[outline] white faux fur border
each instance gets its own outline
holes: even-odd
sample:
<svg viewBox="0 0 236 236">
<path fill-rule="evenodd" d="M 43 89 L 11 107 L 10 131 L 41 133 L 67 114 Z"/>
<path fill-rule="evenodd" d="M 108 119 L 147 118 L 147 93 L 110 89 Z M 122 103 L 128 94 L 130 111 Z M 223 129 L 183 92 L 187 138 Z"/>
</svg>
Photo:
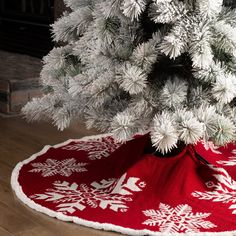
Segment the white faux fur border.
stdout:
<svg viewBox="0 0 236 236">
<path fill-rule="evenodd" d="M 54 217 L 60 220 L 65 221 L 69 221 L 81 225 L 89 227 L 96 229 L 101 229 L 109 231 L 115 231 L 123 234 L 135 236 L 136 235 L 162 236 L 236 236 L 236 231 L 215 232 L 195 233 L 173 233 L 175 234 L 157 232 L 151 231 L 147 229 L 141 230 L 136 230 L 129 228 L 125 228 L 117 225 L 106 223 L 102 223 L 85 220 L 77 217 L 71 216 L 67 216 L 59 212 L 54 211 L 40 205 L 36 203 L 27 197 L 24 193 L 18 181 L 19 173 L 23 165 L 27 164 L 32 161 L 36 159 L 38 156 L 43 154 L 47 152 L 49 148 L 53 147 L 57 148 L 65 145 L 73 141 L 87 141 L 87 140 L 100 138 L 108 136 L 110 134 L 103 134 L 101 135 L 89 136 L 78 139 L 70 139 L 62 143 L 51 146 L 47 145 L 39 152 L 32 155 L 32 156 L 17 164 L 12 173 L 11 180 L 11 184 L 12 188 L 15 192 L 17 197 L 25 204 L 31 208 L 37 211 L 45 214 L 51 217 Z"/>
</svg>

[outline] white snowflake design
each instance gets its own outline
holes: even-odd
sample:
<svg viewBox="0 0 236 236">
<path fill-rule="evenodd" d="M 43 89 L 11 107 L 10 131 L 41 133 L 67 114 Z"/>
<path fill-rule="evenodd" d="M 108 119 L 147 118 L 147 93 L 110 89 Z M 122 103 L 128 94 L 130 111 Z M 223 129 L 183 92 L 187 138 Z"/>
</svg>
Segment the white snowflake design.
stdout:
<svg viewBox="0 0 236 236">
<path fill-rule="evenodd" d="M 229 157 L 229 160 L 225 161 L 217 161 L 218 164 L 221 164 L 225 166 L 235 166 L 236 164 L 236 149 L 234 149 L 234 151 L 233 149 L 231 153 L 235 156 Z"/>
<path fill-rule="evenodd" d="M 48 177 L 53 176 L 58 174 L 59 175 L 63 176 L 68 177 L 74 172 L 83 172 L 88 170 L 83 166 L 85 166 L 89 163 L 78 163 L 77 164 L 76 159 L 72 158 L 68 159 L 65 159 L 61 161 L 53 159 L 48 159 L 44 162 L 46 163 L 37 162 L 39 163 L 32 163 L 31 166 L 35 168 L 32 169 L 28 171 L 31 172 L 38 173 L 42 172 L 42 176 L 44 177 Z"/>
<path fill-rule="evenodd" d="M 179 205 L 174 208 L 166 204 L 160 203 L 159 210 L 152 209 L 143 211 L 144 215 L 151 218 L 143 222 L 143 224 L 151 226 L 159 226 L 160 232 L 171 233 L 181 233 L 179 232 L 191 233 L 200 232 L 200 229 L 208 229 L 213 228 L 218 226 L 209 221 L 203 220 L 212 214 L 210 213 L 204 213 L 198 212 L 194 214 L 192 211 L 192 207 L 186 204 Z"/>
<path fill-rule="evenodd" d="M 216 167 L 209 165 L 210 168 L 217 172 L 217 174 L 212 175 L 216 178 L 217 182 L 216 184 L 212 181 L 210 181 L 206 182 L 206 186 L 212 191 L 199 192 L 201 191 L 196 191 L 192 193 L 192 196 L 202 200 L 209 200 L 214 202 L 231 203 L 236 203 L 236 181 L 233 180 L 225 169 Z M 232 204 L 229 208 L 230 209 L 236 209 L 236 204 Z M 232 210 L 232 214 L 236 214 L 236 210 Z"/>
<path fill-rule="evenodd" d="M 211 150 L 213 153 L 218 154 L 222 154 L 222 152 L 221 152 L 218 150 L 216 150 L 220 147 L 215 146 L 213 142 L 211 141 L 207 141 L 207 142 L 203 140 L 201 142 L 206 150 Z"/>
<path fill-rule="evenodd" d="M 110 136 L 101 138 L 95 139 L 93 139 L 85 141 L 79 141 L 73 144 L 63 147 L 63 149 L 70 150 L 82 151 L 86 151 L 90 160 L 100 159 L 104 157 L 108 157 L 111 153 L 118 149 L 122 144 L 121 142 L 117 142 Z"/>
<path fill-rule="evenodd" d="M 47 189 L 45 193 L 41 194 L 36 194 L 30 197 L 34 199 L 53 202 L 58 211 L 66 214 L 70 213 L 71 214 L 78 210 L 83 211 L 86 207 L 106 209 L 107 208 L 111 210 L 116 211 L 124 212 L 128 210 L 127 202 L 132 201 L 133 193 L 142 191 L 146 184 L 138 178 L 134 177 L 130 177 L 126 180 L 126 173 L 119 179 L 115 179 L 101 180 L 100 183 L 96 182 L 92 182 L 89 186 L 85 184 L 70 183 L 65 181 L 57 181 L 53 183 L 54 188 Z"/>
</svg>

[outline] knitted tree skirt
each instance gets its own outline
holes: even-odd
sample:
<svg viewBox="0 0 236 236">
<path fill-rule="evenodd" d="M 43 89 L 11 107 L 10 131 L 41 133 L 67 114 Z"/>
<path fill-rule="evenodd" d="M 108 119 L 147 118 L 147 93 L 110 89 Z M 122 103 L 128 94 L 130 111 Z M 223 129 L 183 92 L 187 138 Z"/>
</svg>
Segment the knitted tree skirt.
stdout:
<svg viewBox="0 0 236 236">
<path fill-rule="evenodd" d="M 229 236 L 236 235 L 236 147 L 232 144 L 224 148 L 217 148 L 210 144 L 198 143 L 194 149 L 211 164 L 207 164 L 197 158 L 191 146 L 187 146 L 176 156 L 167 158 L 157 157 L 152 154 L 145 154 L 144 150 L 149 140 L 148 135 L 138 136 L 124 144 L 115 142 L 112 137 L 106 135 L 89 137 L 77 140 L 70 140 L 52 147 L 47 145 L 43 150 L 17 165 L 12 174 L 11 184 L 18 198 L 33 209 L 64 221 L 71 221 L 75 223 L 98 229 L 110 230 L 132 235 L 153 235 L 157 236 L 190 235 L 200 236 L 210 235 Z"/>
</svg>

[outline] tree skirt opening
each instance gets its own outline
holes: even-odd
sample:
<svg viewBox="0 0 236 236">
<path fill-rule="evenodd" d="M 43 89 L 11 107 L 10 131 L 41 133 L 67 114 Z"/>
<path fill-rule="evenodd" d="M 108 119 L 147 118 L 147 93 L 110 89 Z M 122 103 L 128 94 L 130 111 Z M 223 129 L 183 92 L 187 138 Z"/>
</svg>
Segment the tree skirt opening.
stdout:
<svg viewBox="0 0 236 236">
<path fill-rule="evenodd" d="M 231 236 L 236 234 L 236 146 L 232 144 L 225 148 L 216 148 L 211 143 L 207 145 L 200 141 L 195 147 L 198 153 L 212 164 L 208 165 L 201 162 L 195 157 L 192 147 L 188 146 L 175 157 L 164 158 L 144 153 L 145 147 L 149 141 L 149 135 L 138 136 L 124 144 L 116 142 L 110 135 L 98 135 L 75 140 L 70 140 L 54 146 L 45 146 L 43 150 L 18 164 L 13 171 L 11 181 L 12 186 L 18 198 L 33 209 L 64 221 L 71 221 L 78 224 L 99 229 L 110 230 L 132 235 L 153 235 L 157 236 L 192 235 L 199 236 L 226 235 Z"/>
</svg>

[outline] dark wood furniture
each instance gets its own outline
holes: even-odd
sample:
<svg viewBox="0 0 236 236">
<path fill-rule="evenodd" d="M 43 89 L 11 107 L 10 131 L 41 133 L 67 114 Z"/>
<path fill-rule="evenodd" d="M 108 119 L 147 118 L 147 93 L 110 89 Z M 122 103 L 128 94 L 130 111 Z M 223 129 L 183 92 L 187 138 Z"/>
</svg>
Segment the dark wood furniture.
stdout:
<svg viewBox="0 0 236 236">
<path fill-rule="evenodd" d="M 50 24 L 52 24 L 54 20 L 54 0 L 0 0 L 0 48 L 6 50 L 18 52 L 35 56 L 40 57 L 46 55 L 53 45 L 52 43 L 50 31 Z"/>
</svg>

